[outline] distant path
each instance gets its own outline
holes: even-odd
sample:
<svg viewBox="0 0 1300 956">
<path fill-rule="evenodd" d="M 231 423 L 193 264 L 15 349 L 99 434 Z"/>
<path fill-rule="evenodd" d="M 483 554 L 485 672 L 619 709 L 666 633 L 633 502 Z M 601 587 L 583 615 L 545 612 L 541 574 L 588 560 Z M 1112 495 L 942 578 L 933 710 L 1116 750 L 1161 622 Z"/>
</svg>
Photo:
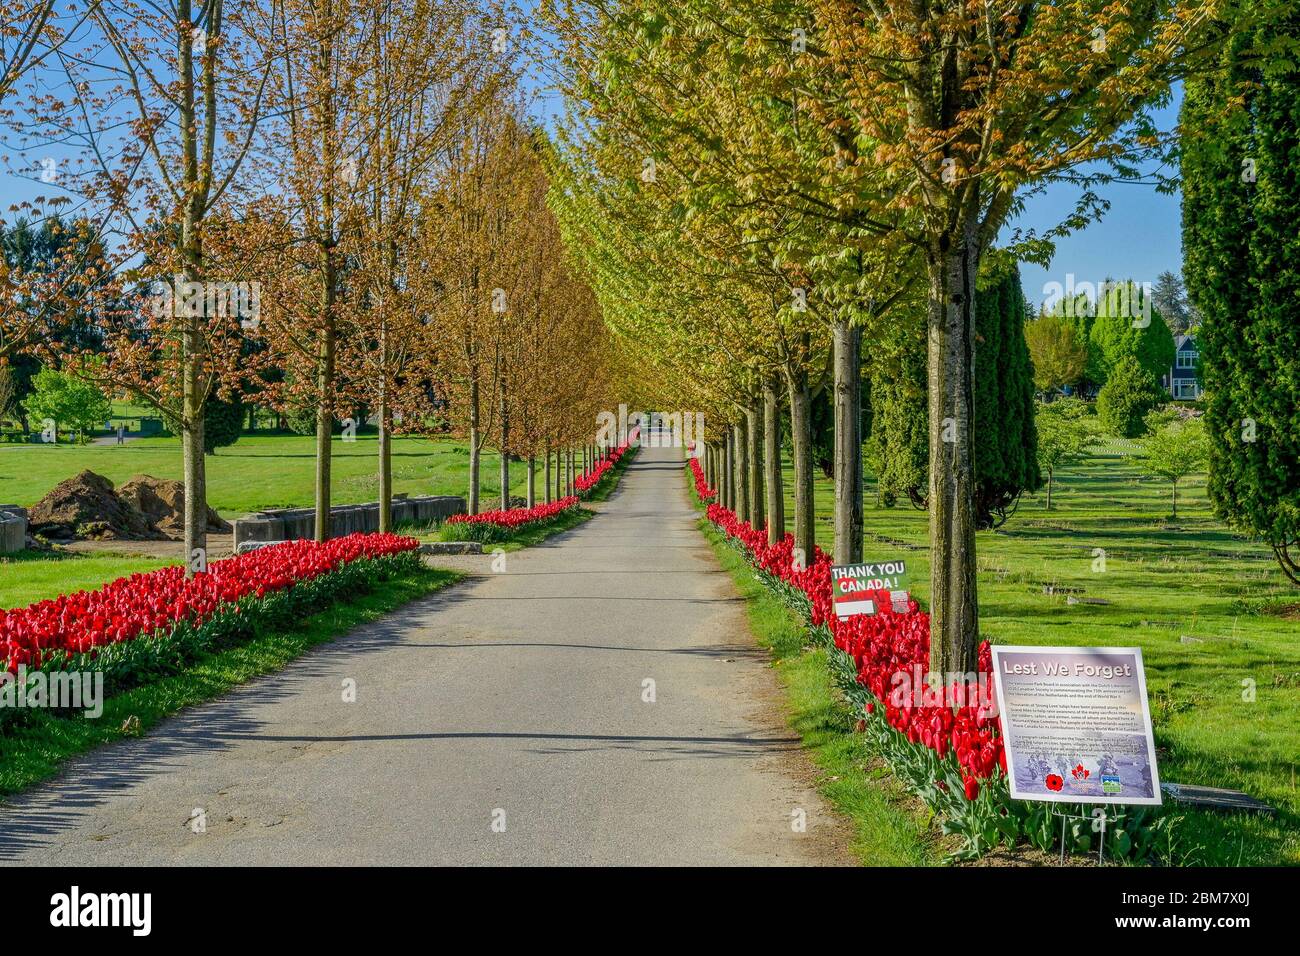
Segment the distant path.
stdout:
<svg viewBox="0 0 1300 956">
<path fill-rule="evenodd" d="M 847 862 L 845 827 L 811 790 L 812 770 L 780 715 L 775 678 L 747 633 L 743 604 L 694 524 L 677 449 L 643 449 L 598 517 L 538 547 L 510 555 L 505 573 L 490 573 L 488 557 L 472 559 L 478 576 L 311 653 L 284 670 L 167 722 L 141 739 L 122 742 L 72 764 L 58 780 L 0 809 L 0 862 L 11 864 L 798 864 Z M 194 808 L 204 808 L 208 832 L 196 835 L 186 823 Z M 357 703 L 340 701 L 344 678 L 356 680 Z M 806 811 L 807 833 L 792 832 L 793 810 Z M 656 703 L 642 702 L 645 680 L 654 680 Z M 494 810 L 504 810 L 505 832 L 492 832 Z"/>
<path fill-rule="evenodd" d="M 117 445 L 118 441 L 115 433 L 109 435 L 93 437 L 90 444 L 101 446 Z M 142 437 L 143 435 L 128 433 L 123 436 L 123 444 L 132 442 Z"/>
</svg>

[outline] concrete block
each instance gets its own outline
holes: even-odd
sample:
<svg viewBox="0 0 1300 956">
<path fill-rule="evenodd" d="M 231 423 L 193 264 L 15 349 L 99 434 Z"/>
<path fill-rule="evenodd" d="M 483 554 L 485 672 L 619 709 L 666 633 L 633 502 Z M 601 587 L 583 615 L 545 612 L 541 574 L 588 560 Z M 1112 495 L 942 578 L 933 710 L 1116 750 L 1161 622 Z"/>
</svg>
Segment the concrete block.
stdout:
<svg viewBox="0 0 1300 956">
<path fill-rule="evenodd" d="M 239 544 L 236 548 L 236 553 L 241 554 L 267 547 L 285 543 L 286 542 L 277 540 L 273 541 L 254 541 L 250 540 Z"/>
<path fill-rule="evenodd" d="M 433 555 L 450 555 L 483 554 L 482 544 L 478 542 L 432 542 L 423 544 L 419 548 L 419 553 Z"/>
<path fill-rule="evenodd" d="M 262 510 L 235 522 L 235 546 L 248 542 L 266 542 L 314 538 L 315 516 L 314 508 Z M 394 527 L 407 523 L 431 523 L 465 511 L 465 499 L 457 496 L 439 496 L 395 497 L 391 506 Z M 379 527 L 379 503 L 337 506 L 331 509 L 331 537 L 340 537 L 356 533 L 375 533 Z"/>
<path fill-rule="evenodd" d="M 284 532 L 283 521 L 278 517 L 265 514 L 259 514 L 236 520 L 234 524 L 234 542 L 236 550 L 245 542 L 257 542 L 280 541 L 284 540 Z"/>
<path fill-rule="evenodd" d="M 26 541 L 27 521 L 26 517 L 16 515 L 6 512 L 0 512 L 0 554 L 15 553 L 24 549 Z"/>
</svg>

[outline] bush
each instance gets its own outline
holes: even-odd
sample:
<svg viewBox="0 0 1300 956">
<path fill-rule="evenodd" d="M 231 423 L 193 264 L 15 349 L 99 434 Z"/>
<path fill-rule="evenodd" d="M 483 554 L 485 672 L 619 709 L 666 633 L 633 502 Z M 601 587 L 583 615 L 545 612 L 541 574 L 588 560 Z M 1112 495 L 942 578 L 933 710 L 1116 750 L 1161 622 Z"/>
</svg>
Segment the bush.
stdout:
<svg viewBox="0 0 1300 956">
<path fill-rule="evenodd" d="M 22 404 L 29 417 L 37 423 L 52 422 L 55 430 L 70 430 L 79 432 L 83 443 L 95 429 L 103 427 L 111 412 L 111 403 L 93 382 L 73 375 L 48 368 L 42 370 L 32 379 L 32 393 Z"/>
<path fill-rule="evenodd" d="M 1144 433 L 1144 418 L 1163 397 L 1160 388 L 1133 356 L 1124 356 L 1115 365 L 1107 381 L 1098 394 L 1097 405 L 1098 419 L 1104 430 L 1119 437 L 1134 438 Z"/>
<path fill-rule="evenodd" d="M 242 433 L 246 414 L 246 407 L 239 401 L 225 401 L 214 395 L 207 400 L 204 413 L 204 445 L 205 453 L 212 454 L 219 448 L 232 445 L 237 442 Z"/>
</svg>

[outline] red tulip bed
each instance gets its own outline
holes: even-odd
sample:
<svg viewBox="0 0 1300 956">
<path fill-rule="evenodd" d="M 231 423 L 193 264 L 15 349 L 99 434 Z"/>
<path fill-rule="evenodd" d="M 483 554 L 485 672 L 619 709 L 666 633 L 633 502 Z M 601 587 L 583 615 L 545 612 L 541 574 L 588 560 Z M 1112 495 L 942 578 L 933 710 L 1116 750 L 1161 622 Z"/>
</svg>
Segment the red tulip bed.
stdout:
<svg viewBox="0 0 1300 956">
<path fill-rule="evenodd" d="M 576 479 L 574 483 L 579 497 L 585 500 L 601 481 L 619 462 L 628 452 L 632 446 L 624 443 L 601 458 L 591 470 Z"/>
<path fill-rule="evenodd" d="M 472 515 L 455 515 L 446 519 L 443 526 L 457 529 L 454 533 L 458 537 L 468 540 L 492 543 L 505 540 L 511 532 L 554 520 L 562 514 L 580 506 L 580 499 L 576 496 L 567 496 L 556 501 L 523 508 L 501 509 L 482 512 Z"/>
<path fill-rule="evenodd" d="M 894 612 L 888 591 L 862 595 L 875 600 L 879 613 L 838 618 L 832 608 L 831 558 L 818 547 L 802 569 L 794 562 L 794 538 L 790 533 L 775 545 L 768 545 L 766 530 L 754 528 L 715 501 L 716 491 L 708 486 L 698 459 L 688 459 L 698 497 L 709 520 L 754 567 L 760 578 L 805 619 L 814 637 L 827 646 L 833 676 L 860 719 L 859 729 L 867 734 L 901 781 L 942 818 L 944 832 L 960 836 L 963 842 L 955 857 L 977 857 L 1000 844 L 1013 845 L 1022 838 L 1045 851 L 1057 845 L 1062 826 L 1056 814 L 1073 815 L 1066 832 L 1073 850 L 1095 849 L 1095 835 L 1088 807 L 1011 801 L 1006 776 L 1006 761 L 991 683 L 984 694 L 993 707 L 983 710 L 978 685 L 955 680 L 948 688 L 948 703 L 921 704 L 894 689 L 916 683 L 915 677 L 929 670 L 929 616 L 911 599 L 906 613 Z M 1165 818 L 1157 818 L 1146 808 L 1107 807 L 1106 855 L 1118 857 L 1147 855 Z M 979 677 L 991 682 L 992 664 L 988 641 L 978 648 Z"/>
<path fill-rule="evenodd" d="M 693 477 L 696 495 L 699 501 L 704 504 L 709 504 L 717 500 L 717 490 L 709 485 L 700 462 L 698 458 L 692 455 L 688 460 Z M 687 450 L 694 452 L 694 443 Z"/>
<path fill-rule="evenodd" d="M 597 487 L 629 453 L 633 446 L 625 443 L 604 456 L 589 472 L 575 479 L 574 484 L 578 493 L 552 502 L 529 507 L 493 510 L 470 515 L 455 515 L 444 521 L 444 528 L 451 528 L 446 534 L 464 540 L 475 541 L 486 544 L 497 543 L 507 540 L 513 532 L 547 523 L 580 506 L 581 501 L 590 498 Z"/>
<path fill-rule="evenodd" d="M 112 693 L 153 677 L 175 672 L 204 652 L 237 644 L 261 632 L 289 627 L 337 600 L 367 592 L 375 583 L 419 567 L 416 539 L 383 533 L 350 535 L 320 543 L 303 540 L 274 545 L 210 563 L 205 572 L 186 578 L 182 566 L 172 566 L 115 580 L 95 591 L 82 591 L 0 613 L 0 657 L 12 674 L 23 664 L 27 670 L 103 671 L 107 692 Z"/>
</svg>

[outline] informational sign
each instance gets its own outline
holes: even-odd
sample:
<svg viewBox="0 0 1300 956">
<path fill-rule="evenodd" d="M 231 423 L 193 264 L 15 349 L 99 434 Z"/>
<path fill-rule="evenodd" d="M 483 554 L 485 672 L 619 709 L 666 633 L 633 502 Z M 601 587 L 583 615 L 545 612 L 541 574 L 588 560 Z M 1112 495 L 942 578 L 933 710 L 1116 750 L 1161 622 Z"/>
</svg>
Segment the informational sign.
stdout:
<svg viewBox="0 0 1300 956">
<path fill-rule="evenodd" d="M 877 614 L 876 602 L 868 594 L 874 591 L 889 591 L 894 611 L 906 612 L 908 608 L 907 573 L 904 561 L 900 559 L 883 562 L 833 566 L 831 570 L 834 609 L 837 617 L 847 617 L 859 614 Z"/>
<path fill-rule="evenodd" d="M 1140 648 L 991 646 L 1011 795 L 1015 799 L 1042 801 L 1149 805 L 1161 804 L 1161 793 Z"/>
</svg>

